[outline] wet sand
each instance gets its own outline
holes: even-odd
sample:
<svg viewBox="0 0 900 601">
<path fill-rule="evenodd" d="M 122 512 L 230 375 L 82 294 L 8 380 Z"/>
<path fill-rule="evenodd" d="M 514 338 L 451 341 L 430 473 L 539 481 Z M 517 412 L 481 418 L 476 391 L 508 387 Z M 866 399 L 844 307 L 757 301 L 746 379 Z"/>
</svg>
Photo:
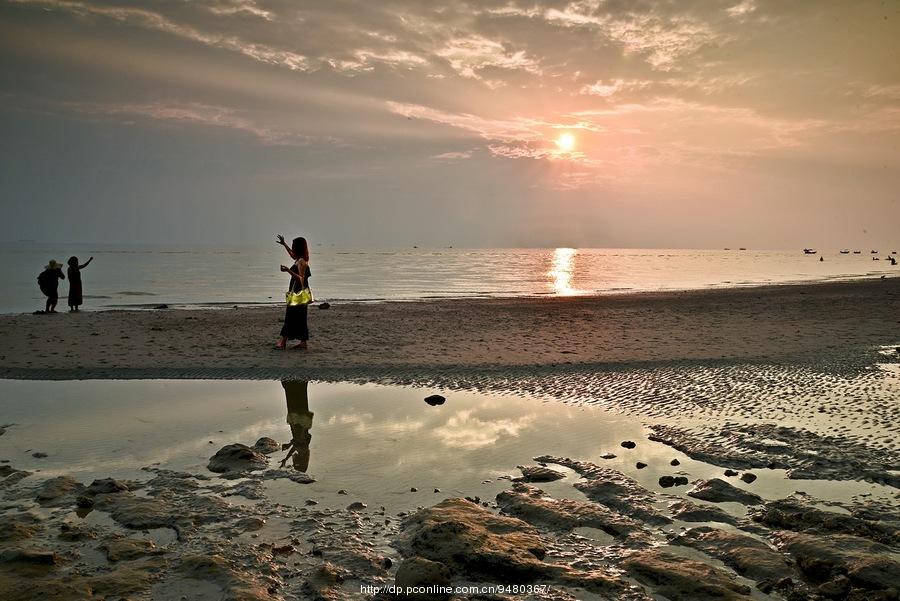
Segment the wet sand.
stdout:
<svg viewBox="0 0 900 601">
<path fill-rule="evenodd" d="M 468 300 L 371 304 L 336 304 L 327 310 L 310 307 L 311 349 L 304 351 L 277 352 L 271 349 L 281 327 L 281 307 L 193 310 L 109 311 L 74 314 L 0 316 L 0 377 L 44 379 L 100 378 L 367 379 L 409 374 L 419 377 L 490 369 L 499 377 L 533 368 L 555 370 L 578 366 L 625 368 L 675 363 L 814 361 L 843 361 L 848 351 L 900 342 L 900 278 L 850 282 L 737 289 L 565 298 Z"/>
<path fill-rule="evenodd" d="M 406 488 L 399 511 L 372 490 L 322 493 L 305 473 L 275 469 L 275 462 L 249 432 L 203 443 L 211 463 L 182 471 L 134 463 L 145 474 L 128 481 L 71 477 L 63 465 L 43 476 L 33 465 L 53 458 L 34 455 L 0 464 L 4 526 L 0 530 L 0 595 L 9 599 L 140 598 L 249 599 L 392 598 L 361 590 L 367 586 L 441 584 L 550 585 L 532 594 L 458 595 L 453 598 L 542 599 L 761 599 L 895 599 L 900 573 L 898 406 L 900 379 L 895 348 L 900 341 L 900 279 L 874 281 L 594 298 L 493 300 L 334 306 L 327 311 L 312 309 L 313 349 L 279 353 L 268 348 L 280 325 L 279 309 L 116 311 L 75 315 L 0 317 L 0 377 L 25 379 L 132 378 L 301 378 L 422 384 L 447 390 L 463 388 L 590 403 L 641 421 L 647 432 L 632 431 L 631 443 L 561 457 L 564 445 L 547 444 L 546 455 L 507 459 L 509 475 L 457 485 L 467 492 Z M 844 502 L 798 493 L 811 486 L 823 491 L 858 490 Z M 513 482 L 515 462 L 533 473 L 553 482 Z M 18 424 L 0 421 L 7 442 L 25 433 Z M 16 585 L 28 577 L 29 590 Z"/>
</svg>

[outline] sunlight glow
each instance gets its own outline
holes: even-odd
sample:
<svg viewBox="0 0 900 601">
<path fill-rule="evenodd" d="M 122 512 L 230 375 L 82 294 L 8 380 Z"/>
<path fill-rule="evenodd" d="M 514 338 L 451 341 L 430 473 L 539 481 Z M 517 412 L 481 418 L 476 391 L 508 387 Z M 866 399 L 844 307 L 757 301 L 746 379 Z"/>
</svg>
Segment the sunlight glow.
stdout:
<svg viewBox="0 0 900 601">
<path fill-rule="evenodd" d="M 574 149 L 576 141 L 574 135 L 566 131 L 557 138 L 556 143 L 559 149 L 565 152 L 570 152 Z"/>
<path fill-rule="evenodd" d="M 553 254 L 553 262 L 552 269 L 549 274 L 553 279 L 553 285 L 554 293 L 561 296 L 569 296 L 578 294 L 580 292 L 571 286 L 571 282 L 574 269 L 574 260 L 578 250 L 571 248 L 556 248 Z"/>
</svg>

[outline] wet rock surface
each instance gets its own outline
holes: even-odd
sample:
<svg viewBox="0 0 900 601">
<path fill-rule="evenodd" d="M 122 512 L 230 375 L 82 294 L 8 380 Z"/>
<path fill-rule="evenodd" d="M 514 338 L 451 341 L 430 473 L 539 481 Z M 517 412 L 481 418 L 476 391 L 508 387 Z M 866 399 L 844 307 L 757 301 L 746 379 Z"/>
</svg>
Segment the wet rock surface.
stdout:
<svg viewBox="0 0 900 601">
<path fill-rule="evenodd" d="M 239 477 L 247 472 L 264 469 L 268 466 L 267 457 L 259 451 L 239 443 L 224 446 L 211 457 L 207 467 L 210 471 L 221 474 L 225 477 Z"/>
<path fill-rule="evenodd" d="M 541 489 L 521 483 L 515 483 L 511 489 L 497 495 L 497 504 L 503 513 L 523 520 L 533 525 L 547 528 L 551 530 L 565 532 L 584 527 L 596 528 L 612 536 L 639 544 L 649 539 L 646 529 L 641 522 L 620 514 L 600 504 L 569 499 L 556 499 L 547 495 Z"/>
<path fill-rule="evenodd" d="M 763 501 L 760 496 L 736 487 L 721 479 L 717 478 L 707 480 L 703 480 L 696 482 L 692 489 L 686 493 L 690 496 L 699 499 L 716 503 L 730 502 L 739 503 L 746 505 L 754 505 L 761 504 Z"/>
<path fill-rule="evenodd" d="M 710 527 L 695 527 L 675 538 L 673 543 L 694 548 L 722 561 L 741 575 L 757 582 L 773 583 L 795 576 L 786 557 L 766 543 L 750 536 Z"/>
<path fill-rule="evenodd" d="M 691 502 L 687 500 L 680 500 L 671 505 L 670 509 L 674 518 L 688 522 L 718 522 L 733 525 L 737 525 L 737 518 L 718 507 L 707 505 L 702 505 Z"/>
<path fill-rule="evenodd" d="M 824 510 L 811 504 L 814 500 L 795 495 L 787 498 L 768 502 L 762 507 L 751 512 L 751 519 L 770 528 L 820 534 L 848 534 L 865 538 L 888 545 L 900 546 L 900 522 L 890 519 L 891 515 L 882 513 L 856 515 L 852 512 L 844 513 Z"/>
<path fill-rule="evenodd" d="M 809 581 L 822 585 L 832 583 L 828 588 L 836 590 L 850 588 L 850 597 L 859 599 L 897 598 L 900 581 L 900 564 L 895 557 L 895 549 L 866 539 L 842 534 L 835 534 L 826 537 L 794 532 L 785 532 L 774 535 L 775 544 L 795 558 L 798 567 Z M 849 588 L 842 585 L 844 576 L 848 579 Z"/>
<path fill-rule="evenodd" d="M 622 562 L 623 567 L 638 581 L 649 586 L 657 593 L 672 601 L 741 600 L 750 600 L 751 589 L 746 585 L 738 583 L 735 578 L 726 572 L 698 561 L 671 554 L 658 549 L 654 549 L 633 555 Z"/>
<path fill-rule="evenodd" d="M 818 434 L 809 430 L 773 424 L 748 424 L 726 423 L 722 426 L 686 428 L 661 424 L 652 424 L 650 440 L 664 443 L 684 453 L 693 459 L 735 470 L 774 468 L 787 469 L 788 478 L 799 479 L 867 480 L 900 488 L 900 476 L 895 473 L 900 467 L 900 458 L 894 450 L 872 446 L 844 436 Z"/>
<path fill-rule="evenodd" d="M 544 463 L 557 464 L 573 470 L 583 477 L 585 481 L 576 483 L 575 487 L 582 492 L 591 500 L 621 513 L 652 524 L 669 524 L 672 520 L 658 512 L 652 505 L 656 499 L 654 494 L 647 490 L 636 481 L 616 470 L 606 468 L 587 462 L 551 456 L 541 456 L 535 460 Z"/>
<path fill-rule="evenodd" d="M 519 470 L 522 472 L 522 476 L 519 480 L 532 483 L 549 482 L 559 480 L 565 477 L 563 473 L 544 466 L 519 466 Z"/>
</svg>

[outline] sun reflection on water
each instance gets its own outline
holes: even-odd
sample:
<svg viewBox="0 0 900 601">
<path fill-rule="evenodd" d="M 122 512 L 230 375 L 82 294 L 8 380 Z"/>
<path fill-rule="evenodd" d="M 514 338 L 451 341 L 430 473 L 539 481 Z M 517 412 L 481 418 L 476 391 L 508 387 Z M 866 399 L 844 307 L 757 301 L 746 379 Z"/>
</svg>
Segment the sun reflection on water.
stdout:
<svg viewBox="0 0 900 601">
<path fill-rule="evenodd" d="M 575 295 L 580 292 L 571 286 L 572 277 L 574 269 L 575 258 L 577 254 L 577 249 L 571 248 L 558 248 L 554 250 L 552 269 L 549 274 L 553 279 L 553 290 L 556 295 L 565 296 Z"/>
</svg>

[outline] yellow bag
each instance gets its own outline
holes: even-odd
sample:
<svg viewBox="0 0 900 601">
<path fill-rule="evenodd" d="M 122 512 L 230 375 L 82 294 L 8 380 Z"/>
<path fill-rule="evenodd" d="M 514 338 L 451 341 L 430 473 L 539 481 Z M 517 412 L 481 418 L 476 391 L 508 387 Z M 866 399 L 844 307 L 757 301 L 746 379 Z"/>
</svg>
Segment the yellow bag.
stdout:
<svg viewBox="0 0 900 601">
<path fill-rule="evenodd" d="M 288 306 L 309 305 L 313 300 L 312 294 L 309 288 L 307 287 L 298 292 L 292 292 L 290 291 L 286 292 L 286 301 Z"/>
</svg>

